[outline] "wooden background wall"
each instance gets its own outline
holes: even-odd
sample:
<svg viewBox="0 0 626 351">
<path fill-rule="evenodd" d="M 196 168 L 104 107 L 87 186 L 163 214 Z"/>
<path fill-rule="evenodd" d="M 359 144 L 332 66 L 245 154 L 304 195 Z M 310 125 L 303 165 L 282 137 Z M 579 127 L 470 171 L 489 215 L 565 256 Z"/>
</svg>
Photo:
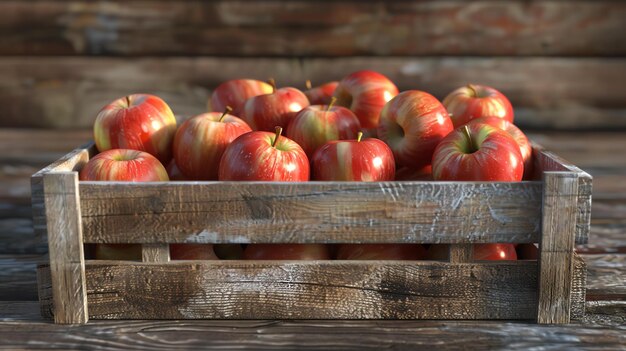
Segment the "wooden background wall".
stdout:
<svg viewBox="0 0 626 351">
<path fill-rule="evenodd" d="M 393 79 L 401 90 L 414 89 L 426 90 L 441 98 L 457 86 L 471 82 L 492 85 L 509 96 L 515 106 L 517 122 L 525 128 L 593 129 L 626 128 L 626 3 L 619 1 L 331 1 L 308 0 L 280 1 L 130 1 L 0 0 L 0 126 L 74 128 L 90 127 L 99 109 L 113 99 L 134 92 L 151 92 L 162 96 L 179 116 L 186 117 L 204 111 L 209 90 L 221 81 L 237 77 L 276 78 L 278 84 L 303 88 L 305 78 L 317 83 L 340 78 L 351 71 L 366 68 L 378 70 Z"/>
</svg>

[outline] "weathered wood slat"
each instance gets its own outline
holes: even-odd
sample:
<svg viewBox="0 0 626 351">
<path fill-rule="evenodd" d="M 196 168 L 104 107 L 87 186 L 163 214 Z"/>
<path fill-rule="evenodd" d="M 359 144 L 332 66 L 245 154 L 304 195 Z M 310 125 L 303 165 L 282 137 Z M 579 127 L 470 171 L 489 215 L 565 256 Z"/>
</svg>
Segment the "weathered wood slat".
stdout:
<svg viewBox="0 0 626 351">
<path fill-rule="evenodd" d="M 280 183 L 274 182 L 196 182 L 174 183 L 124 183 L 80 182 L 80 193 L 85 243 L 163 243 L 186 242 L 211 243 L 312 242 L 322 240 L 330 243 L 367 242 L 410 243 L 509 242 L 513 243 L 538 242 L 540 223 L 542 186 L 540 182 L 498 183 L 394 182 L 372 183 L 337 182 Z"/>
<path fill-rule="evenodd" d="M 360 69 L 375 69 L 386 75 L 396 83 L 401 90 L 412 89 L 426 90 L 441 99 L 455 88 L 470 82 L 494 86 L 510 98 L 516 112 L 516 123 L 522 127 L 545 128 L 565 128 L 583 130 L 591 128 L 626 128 L 626 105 L 623 98 L 626 91 L 626 61 L 618 59 L 580 58 L 528 58 L 384 57 L 308 58 L 299 59 L 276 58 L 199 57 L 195 58 L 138 58 L 131 60 L 123 58 L 39 57 L 0 58 L 0 126 L 67 127 L 91 127 L 99 110 L 110 101 L 129 93 L 146 92 L 158 94 L 171 106 L 175 114 L 182 118 L 205 112 L 209 90 L 225 80 L 241 77 L 264 79 L 273 76 L 281 87 L 288 85 L 303 88 L 306 79 L 311 79 L 314 83 L 339 79 L 350 72 Z"/>
<path fill-rule="evenodd" d="M 142 244 L 142 262 L 168 262 L 170 259 L 169 244 Z"/>
<path fill-rule="evenodd" d="M 19 301 L 23 300 L 28 301 L 32 301 L 37 300 L 37 293 L 36 270 L 37 264 L 45 261 L 41 255 L 17 255 L 19 254 L 7 255 L 0 255 L 0 301 L 4 300 Z M 3 314 L 0 310 L 0 316 Z"/>
<path fill-rule="evenodd" d="M 84 323 L 88 321 L 82 230 L 80 211 L 80 204 L 78 196 L 78 174 L 74 172 L 60 172 L 56 173 L 47 173 L 43 175 L 46 214 L 52 288 L 52 296 L 54 303 L 54 317 L 56 323 L 69 324 Z"/>
<path fill-rule="evenodd" d="M 389 261 L 382 265 L 376 262 L 342 261 L 287 261 L 172 262 L 165 264 L 127 262 L 87 261 L 86 266 L 87 285 L 90 319 L 123 318 L 162 319 L 183 318 L 187 319 L 208 318 L 245 319 L 271 318 L 354 319 L 365 318 L 388 319 L 533 319 L 536 315 L 537 263 L 528 261 L 497 263 L 454 264 L 439 262 L 413 262 Z M 51 301 L 44 296 L 42 300 L 44 306 Z"/>
<path fill-rule="evenodd" d="M 104 4 L 85 1 L 64 2 L 47 0 L 34 2 L 5 1 L 0 8 L 1 54 L 6 55 L 158 55 L 328 56 L 361 54 L 366 55 L 579 55 L 586 56 L 601 55 L 622 56 L 626 54 L 624 39 L 626 6 L 617 1 L 580 1 L 576 2 L 546 1 L 528 3 L 522 0 L 505 2 L 477 1 L 362 2 L 354 1 L 329 2 L 321 6 L 315 1 L 306 0 L 290 1 L 287 7 L 280 1 L 249 2 L 245 1 L 187 1 L 181 2 L 145 1 L 128 3 L 118 0 Z"/>
<path fill-rule="evenodd" d="M 571 301 L 570 316 L 571 320 L 582 320 L 586 314 L 586 297 L 587 275 L 587 266 L 584 259 L 579 255 L 575 253 L 573 256 L 573 269 L 571 289 Z"/>
<path fill-rule="evenodd" d="M 580 255 L 585 259 L 588 269 L 588 280 L 587 278 L 588 299 L 593 300 L 619 300 L 626 301 L 626 254 L 603 254 L 601 255 Z"/>
<path fill-rule="evenodd" d="M 539 244 L 539 297 L 537 322 L 541 324 L 561 324 L 570 322 L 571 295 L 574 273 L 574 264 L 573 253 L 575 238 L 578 187 L 579 185 L 578 173 L 570 172 L 545 172 L 543 178 L 544 186 L 542 224 L 542 232 Z"/>
</svg>

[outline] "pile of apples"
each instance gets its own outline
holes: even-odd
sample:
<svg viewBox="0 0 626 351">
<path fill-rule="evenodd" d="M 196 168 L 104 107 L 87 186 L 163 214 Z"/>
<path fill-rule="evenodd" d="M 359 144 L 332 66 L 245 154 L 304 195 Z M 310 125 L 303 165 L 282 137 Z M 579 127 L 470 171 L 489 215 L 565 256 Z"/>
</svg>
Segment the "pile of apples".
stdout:
<svg viewBox="0 0 626 351">
<path fill-rule="evenodd" d="M 113 181 L 218 180 L 223 181 L 382 181 L 405 180 L 488 181 L 519 181 L 532 175 L 532 151 L 528 138 L 513 124 L 514 112 L 509 100 L 493 87 L 471 84 L 454 90 L 442 102 L 427 92 L 416 90 L 400 92 L 392 81 L 378 72 L 363 70 L 349 74 L 341 80 L 313 87 L 308 82 L 305 92 L 292 87 L 277 88 L 273 80 L 266 82 L 250 79 L 237 79 L 222 83 L 213 92 L 209 102 L 209 112 L 185 120 L 178 128 L 173 112 L 163 100 L 153 95 L 137 94 L 124 97 L 110 103 L 99 112 L 94 125 L 94 137 L 99 154 L 92 158 L 80 172 L 80 180 Z M 172 259 L 217 259 L 215 252 L 225 251 L 228 258 L 270 259 L 446 259 L 448 250 L 446 245 L 403 245 L 397 244 L 345 245 L 336 246 L 308 244 L 247 245 L 244 250 L 195 244 L 172 246 Z M 480 244 L 475 246 L 475 259 L 517 259 L 513 244 Z M 99 244 L 95 255 L 100 258 L 120 258 L 115 252 L 124 248 Z M 523 250 L 535 252 L 522 258 L 537 258 L 535 245 L 519 245 Z M 124 249 L 134 250 L 132 255 L 140 255 L 136 246 L 129 245 Z"/>
</svg>

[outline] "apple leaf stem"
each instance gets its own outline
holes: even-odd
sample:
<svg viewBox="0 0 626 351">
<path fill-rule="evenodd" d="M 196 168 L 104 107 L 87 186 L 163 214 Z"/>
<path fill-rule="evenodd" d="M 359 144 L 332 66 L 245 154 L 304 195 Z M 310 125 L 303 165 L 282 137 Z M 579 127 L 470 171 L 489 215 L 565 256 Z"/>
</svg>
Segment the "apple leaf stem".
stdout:
<svg viewBox="0 0 626 351">
<path fill-rule="evenodd" d="M 129 95 L 125 96 L 125 97 L 127 105 L 127 107 L 130 107 L 131 103 L 130 100 L 130 96 Z"/>
<path fill-rule="evenodd" d="M 357 135 L 357 142 L 360 142 L 362 138 L 363 134 L 363 132 L 359 131 Z"/>
<path fill-rule="evenodd" d="M 471 84 L 468 84 L 467 87 L 471 90 L 474 97 L 477 97 L 478 95 L 477 89 L 476 89 L 475 85 Z"/>
<path fill-rule="evenodd" d="M 333 96 L 330 101 L 327 107 L 326 112 L 328 112 L 336 102 L 337 100 L 337 98 Z"/>
<path fill-rule="evenodd" d="M 218 121 L 218 122 L 222 122 L 226 115 L 232 112 L 232 108 L 230 106 L 226 106 L 225 110 L 224 111 L 220 117 Z"/>
<path fill-rule="evenodd" d="M 473 153 L 477 151 L 477 149 L 473 141 L 473 139 L 469 128 L 466 124 L 463 128 L 463 132 L 468 142 L 469 146 L 469 152 L 467 153 Z"/>
<path fill-rule="evenodd" d="M 272 147 L 275 147 L 279 138 L 282 133 L 282 127 L 278 126 L 276 126 L 275 129 L 275 138 L 273 142 L 272 143 Z"/>
<path fill-rule="evenodd" d="M 305 82 L 305 86 L 307 90 L 310 90 L 312 87 L 311 81 L 308 78 Z"/>
<path fill-rule="evenodd" d="M 274 78 L 269 78 L 267 82 L 269 83 L 267 84 L 270 84 L 272 88 L 272 92 L 275 92 L 276 90 L 276 83 Z"/>
</svg>

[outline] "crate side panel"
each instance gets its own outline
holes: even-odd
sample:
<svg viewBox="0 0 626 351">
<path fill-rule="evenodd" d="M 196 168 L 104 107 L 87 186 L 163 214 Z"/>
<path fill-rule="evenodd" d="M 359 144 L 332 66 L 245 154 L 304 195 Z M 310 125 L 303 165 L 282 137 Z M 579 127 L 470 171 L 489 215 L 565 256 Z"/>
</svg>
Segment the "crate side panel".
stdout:
<svg viewBox="0 0 626 351">
<path fill-rule="evenodd" d="M 246 182 L 113 183 L 92 183 L 81 183 L 80 190 L 85 242 L 134 243 L 211 242 L 215 243 L 288 242 L 411 242 L 434 243 L 503 242 L 520 243 L 537 242 L 541 226 L 541 196 L 542 186 L 540 182 L 498 183 L 450 182 L 380 182 L 376 183 L 330 182 L 286 183 Z"/>
</svg>

